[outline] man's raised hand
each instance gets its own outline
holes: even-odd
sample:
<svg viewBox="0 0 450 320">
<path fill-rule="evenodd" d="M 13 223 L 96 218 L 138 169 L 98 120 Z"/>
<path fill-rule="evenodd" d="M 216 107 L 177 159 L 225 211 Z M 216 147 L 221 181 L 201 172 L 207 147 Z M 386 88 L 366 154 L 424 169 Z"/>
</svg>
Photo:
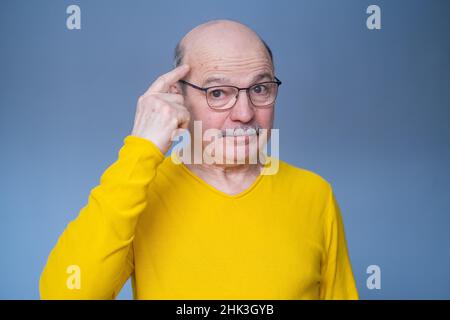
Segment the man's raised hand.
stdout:
<svg viewBox="0 0 450 320">
<path fill-rule="evenodd" d="M 182 95 L 177 93 L 170 93 L 170 88 L 174 85 L 181 79 L 186 76 L 190 69 L 189 65 L 182 65 L 163 75 L 158 78 L 138 100 L 137 105 L 133 129 L 131 135 L 141 137 L 151 141 L 165 154 L 171 146 L 171 138 L 175 130 L 179 128 L 183 128 L 187 129 L 190 119 L 190 115 L 184 104 L 184 99 Z"/>
</svg>

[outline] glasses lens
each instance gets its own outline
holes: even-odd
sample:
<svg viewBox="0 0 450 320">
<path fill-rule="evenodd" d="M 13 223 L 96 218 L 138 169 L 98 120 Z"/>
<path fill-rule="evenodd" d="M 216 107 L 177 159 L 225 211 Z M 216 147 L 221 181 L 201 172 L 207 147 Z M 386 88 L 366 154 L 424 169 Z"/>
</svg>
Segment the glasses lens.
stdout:
<svg viewBox="0 0 450 320">
<path fill-rule="evenodd" d="M 252 102 L 255 106 L 264 106 L 272 104 L 275 100 L 277 95 L 278 83 L 261 83 L 253 86 L 249 89 L 250 98 Z"/>
<path fill-rule="evenodd" d="M 208 89 L 206 94 L 208 103 L 210 107 L 218 109 L 223 109 L 228 107 L 228 106 L 233 104 L 238 92 L 236 88 L 224 86 L 222 87 L 215 87 Z"/>
</svg>

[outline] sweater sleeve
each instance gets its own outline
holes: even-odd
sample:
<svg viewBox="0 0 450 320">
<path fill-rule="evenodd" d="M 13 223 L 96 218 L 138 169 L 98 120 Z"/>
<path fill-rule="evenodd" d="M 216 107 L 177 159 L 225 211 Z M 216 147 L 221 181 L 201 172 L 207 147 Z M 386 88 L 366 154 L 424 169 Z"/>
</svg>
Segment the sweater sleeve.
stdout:
<svg viewBox="0 0 450 320">
<path fill-rule="evenodd" d="M 331 186 L 325 212 L 325 252 L 323 258 L 322 271 L 322 278 L 320 290 L 320 299 L 333 300 L 355 300 L 359 299 L 354 277 L 348 252 L 343 222 L 339 207 L 332 190 Z"/>
<path fill-rule="evenodd" d="M 134 269 L 132 243 L 134 238 L 135 228 L 140 214 L 147 206 L 147 192 L 149 185 L 155 176 L 158 165 L 163 161 L 164 155 L 151 141 L 138 137 L 129 135 L 124 140 L 124 144 L 119 152 L 118 159 L 105 171 L 101 177 L 99 185 L 92 189 L 86 206 L 81 209 L 77 218 L 69 223 L 49 256 L 45 267 L 41 275 L 39 286 L 41 299 L 114 299 Z"/>
</svg>

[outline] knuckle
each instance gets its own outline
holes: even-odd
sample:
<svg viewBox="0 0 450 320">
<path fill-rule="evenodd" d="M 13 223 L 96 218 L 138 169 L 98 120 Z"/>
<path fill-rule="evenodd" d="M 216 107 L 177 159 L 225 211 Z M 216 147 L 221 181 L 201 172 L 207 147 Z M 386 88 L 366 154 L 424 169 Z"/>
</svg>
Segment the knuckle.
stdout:
<svg viewBox="0 0 450 320">
<path fill-rule="evenodd" d="M 168 126 L 169 125 L 173 127 L 176 127 L 178 124 L 178 119 L 175 117 L 171 117 L 168 122 Z"/>
<path fill-rule="evenodd" d="M 149 95 L 144 95 L 139 98 L 139 102 L 144 105 L 147 104 L 152 101 L 152 97 Z"/>
<path fill-rule="evenodd" d="M 164 75 L 162 75 L 158 77 L 157 81 L 161 83 L 162 85 L 166 85 L 167 83 L 167 77 Z"/>
<path fill-rule="evenodd" d="M 166 103 L 164 99 L 160 99 L 162 98 L 154 94 L 154 96 L 152 96 L 150 102 L 149 100 L 149 105 L 150 105 L 155 109 L 161 109 L 165 108 Z"/>
<path fill-rule="evenodd" d="M 146 95 L 139 98 L 139 107 L 151 112 L 156 111 L 154 110 L 160 107 L 161 101 L 157 96 L 153 95 Z"/>
<path fill-rule="evenodd" d="M 165 115 L 172 115 L 173 113 L 173 109 L 166 103 L 162 103 L 160 107 L 160 111 Z"/>
</svg>

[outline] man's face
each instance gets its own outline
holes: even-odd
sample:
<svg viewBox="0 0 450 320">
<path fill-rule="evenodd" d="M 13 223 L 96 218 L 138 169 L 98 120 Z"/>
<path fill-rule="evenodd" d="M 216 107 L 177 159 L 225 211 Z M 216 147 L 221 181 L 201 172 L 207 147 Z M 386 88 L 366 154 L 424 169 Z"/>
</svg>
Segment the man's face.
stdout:
<svg viewBox="0 0 450 320">
<path fill-rule="evenodd" d="M 242 88 L 246 88 L 258 83 L 274 80 L 273 66 L 265 47 L 258 41 L 245 42 L 245 39 L 241 39 L 230 45 L 223 43 L 211 43 L 208 47 L 190 51 L 188 63 L 191 67 L 191 71 L 185 80 L 201 87 L 207 87 L 223 85 L 231 85 Z M 265 107 L 255 107 L 244 90 L 240 91 L 237 101 L 231 109 L 223 110 L 214 110 L 208 105 L 205 92 L 193 88 L 185 85 L 185 103 L 191 114 L 191 122 L 190 129 L 192 138 L 194 121 L 201 121 L 203 133 L 209 129 L 218 129 L 225 133 L 228 129 L 245 128 L 253 128 L 272 129 L 274 112 L 273 104 Z M 250 138 L 244 134 L 244 137 L 226 135 L 223 139 L 225 158 L 233 157 L 236 162 L 238 154 L 244 155 L 247 160 L 250 147 L 249 143 L 253 143 L 257 137 Z M 212 141 L 203 141 L 204 147 Z"/>
</svg>

